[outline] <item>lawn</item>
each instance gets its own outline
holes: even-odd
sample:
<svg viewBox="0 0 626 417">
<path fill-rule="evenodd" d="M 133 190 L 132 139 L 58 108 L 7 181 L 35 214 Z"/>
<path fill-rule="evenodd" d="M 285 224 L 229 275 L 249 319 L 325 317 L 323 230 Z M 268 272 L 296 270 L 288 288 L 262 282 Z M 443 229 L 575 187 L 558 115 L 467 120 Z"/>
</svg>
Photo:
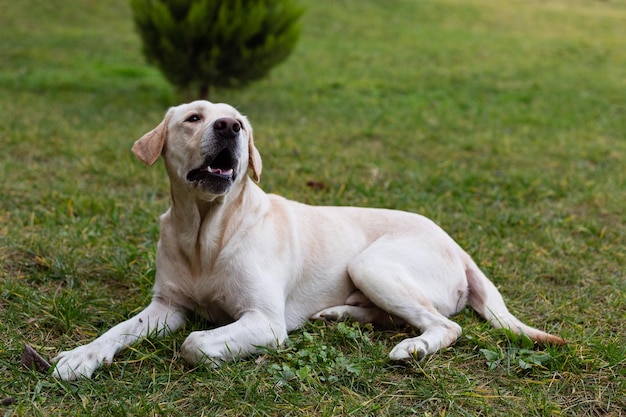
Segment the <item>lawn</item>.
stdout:
<svg viewBox="0 0 626 417">
<path fill-rule="evenodd" d="M 466 249 L 500 289 L 512 311 L 524 321 L 568 339 L 568 346 L 540 348 L 491 328 L 468 308 L 454 318 L 465 330 L 457 344 L 425 359 L 401 365 L 389 362 L 386 355 L 399 340 L 414 332 L 409 328 L 385 329 L 353 323 L 310 323 L 279 348 L 217 369 L 191 368 L 180 360 L 179 348 L 188 332 L 208 325 L 194 318 L 185 331 L 164 339 L 148 339 L 122 353 L 90 379 L 64 383 L 18 365 L 24 344 L 29 343 L 46 358 L 91 340 L 149 303 L 160 214 L 169 206 L 169 189 L 162 163 L 149 170 L 130 154 L 131 143 L 158 123 L 168 107 L 179 103 L 175 93 L 157 71 L 145 64 L 126 0 L 62 0 L 27 2 L 0 0 L 0 317 L 0 413 L 7 416 L 181 416 L 390 415 L 622 416 L 626 414 L 626 9 L 625 1 L 558 0 L 497 2 L 488 0 L 348 0 L 306 3 L 302 37 L 293 55 L 266 79 L 240 91 L 216 90 L 211 100 L 233 104 L 250 118 L 264 163 L 263 189 L 308 203 L 387 207 L 418 212 L 436 220 Z"/>
</svg>

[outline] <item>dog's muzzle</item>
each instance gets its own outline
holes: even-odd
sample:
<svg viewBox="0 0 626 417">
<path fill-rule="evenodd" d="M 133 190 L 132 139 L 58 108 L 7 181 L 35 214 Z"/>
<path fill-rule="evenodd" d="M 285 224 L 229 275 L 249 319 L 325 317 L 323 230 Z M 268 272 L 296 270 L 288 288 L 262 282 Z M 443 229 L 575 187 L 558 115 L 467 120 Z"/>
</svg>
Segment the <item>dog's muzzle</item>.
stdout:
<svg viewBox="0 0 626 417">
<path fill-rule="evenodd" d="M 226 117 L 214 120 L 211 134 L 212 136 L 212 149 L 205 159 L 201 166 L 190 171 L 186 177 L 189 182 L 196 183 L 201 183 L 209 191 L 220 192 L 229 185 L 235 179 L 237 162 L 235 155 L 235 150 L 237 147 L 237 139 L 242 128 L 240 121 Z"/>
</svg>

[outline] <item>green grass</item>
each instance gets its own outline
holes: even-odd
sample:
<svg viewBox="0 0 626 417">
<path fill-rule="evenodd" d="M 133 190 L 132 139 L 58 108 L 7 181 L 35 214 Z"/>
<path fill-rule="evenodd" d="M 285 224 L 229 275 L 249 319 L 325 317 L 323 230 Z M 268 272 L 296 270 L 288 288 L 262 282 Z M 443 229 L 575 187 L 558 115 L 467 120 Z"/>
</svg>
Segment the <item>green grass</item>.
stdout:
<svg viewBox="0 0 626 417">
<path fill-rule="evenodd" d="M 125 0 L 20 2 L 0 0 L 0 292 L 0 399 L 14 397 L 14 404 L 0 406 L 0 413 L 11 416 L 52 415 L 186 416 L 191 415 L 507 415 L 522 416 L 626 415 L 626 399 L 626 4 L 622 1 L 557 0 L 496 2 L 485 0 L 307 2 L 302 38 L 293 56 L 267 79 L 241 91 L 217 91 L 212 100 L 230 102 L 251 118 L 264 163 L 263 188 L 308 203 L 389 207 L 420 212 L 436 220 L 464 246 L 499 287 L 512 310 L 523 320 L 569 339 L 569 346 L 539 350 L 491 328 L 468 309 L 455 318 L 465 330 L 456 345 L 424 360 L 400 366 L 386 360 L 390 348 L 413 330 L 406 328 L 391 330 L 353 324 L 309 324 L 278 349 L 213 370 L 184 366 L 178 352 L 188 330 L 162 340 L 147 340 L 118 355 L 112 365 L 98 370 L 93 380 L 65 383 L 18 367 L 23 344 L 30 343 L 46 357 L 87 342 L 148 304 L 154 272 L 154 253 L 158 232 L 157 217 L 170 203 L 167 179 L 161 163 L 149 170 L 131 156 L 130 145 L 155 125 L 177 97 L 159 74 L 144 63 Z M 193 320 L 189 329 L 202 329 L 206 324 Z"/>
</svg>

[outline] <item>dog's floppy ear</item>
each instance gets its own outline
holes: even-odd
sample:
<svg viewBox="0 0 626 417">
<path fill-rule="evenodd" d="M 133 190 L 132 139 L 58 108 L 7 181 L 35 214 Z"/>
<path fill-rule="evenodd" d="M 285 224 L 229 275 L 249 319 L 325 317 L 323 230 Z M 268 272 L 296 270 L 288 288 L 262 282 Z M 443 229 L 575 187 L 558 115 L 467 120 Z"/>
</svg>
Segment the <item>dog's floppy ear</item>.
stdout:
<svg viewBox="0 0 626 417">
<path fill-rule="evenodd" d="M 262 162 L 261 157 L 259 152 L 254 145 L 254 141 L 251 127 L 249 123 L 247 123 L 247 129 L 249 133 L 248 143 L 249 151 L 249 167 L 252 171 L 254 181 L 258 183 L 260 179 L 262 168 Z"/>
<path fill-rule="evenodd" d="M 170 112 L 168 112 L 163 120 L 156 128 L 145 134 L 135 142 L 132 148 L 133 153 L 143 162 L 148 166 L 152 166 L 160 156 L 167 136 L 167 127 L 169 120 L 169 116 Z"/>
</svg>

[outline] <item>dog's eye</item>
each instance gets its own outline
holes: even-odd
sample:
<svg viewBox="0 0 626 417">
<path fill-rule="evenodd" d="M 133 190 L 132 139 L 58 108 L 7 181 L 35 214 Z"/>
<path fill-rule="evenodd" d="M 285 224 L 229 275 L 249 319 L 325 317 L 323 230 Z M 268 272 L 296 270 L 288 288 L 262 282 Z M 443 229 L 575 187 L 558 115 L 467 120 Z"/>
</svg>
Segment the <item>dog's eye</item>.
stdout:
<svg viewBox="0 0 626 417">
<path fill-rule="evenodd" d="M 201 116 L 197 114 L 194 114 L 190 116 L 184 121 L 187 122 L 194 123 L 202 120 Z"/>
</svg>

